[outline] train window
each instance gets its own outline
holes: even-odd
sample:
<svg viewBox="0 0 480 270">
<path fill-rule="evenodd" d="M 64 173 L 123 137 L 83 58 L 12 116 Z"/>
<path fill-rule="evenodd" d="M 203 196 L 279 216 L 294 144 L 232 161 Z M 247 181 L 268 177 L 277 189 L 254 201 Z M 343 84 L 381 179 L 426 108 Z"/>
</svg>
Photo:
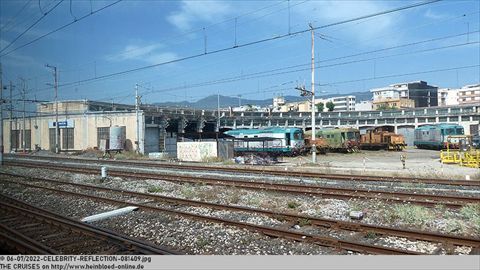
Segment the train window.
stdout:
<svg viewBox="0 0 480 270">
<path fill-rule="evenodd" d="M 460 129 L 457 129 L 457 135 L 463 135 L 464 134 L 464 130 L 462 128 L 458 128 Z"/>
<path fill-rule="evenodd" d="M 300 132 L 295 132 L 294 135 L 294 139 L 297 140 L 301 140 L 302 138 L 302 133 Z"/>
<path fill-rule="evenodd" d="M 355 133 L 353 132 L 348 132 L 347 135 L 347 139 L 351 140 L 354 139 L 355 139 Z"/>
</svg>

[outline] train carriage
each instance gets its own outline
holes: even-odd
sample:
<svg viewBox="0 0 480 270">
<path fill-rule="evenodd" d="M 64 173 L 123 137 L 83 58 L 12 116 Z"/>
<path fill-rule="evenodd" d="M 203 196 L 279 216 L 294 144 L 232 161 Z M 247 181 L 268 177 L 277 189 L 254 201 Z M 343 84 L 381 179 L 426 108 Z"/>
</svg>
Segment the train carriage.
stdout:
<svg viewBox="0 0 480 270">
<path fill-rule="evenodd" d="M 427 125 L 416 128 L 414 132 L 415 139 L 414 144 L 417 148 L 430 149 L 443 149 L 447 148 L 447 144 L 451 144 L 448 146 L 451 148 L 458 148 L 459 142 L 455 140 L 448 140 L 449 136 L 464 135 L 464 128 L 457 124 L 439 124 L 435 125 Z"/>
<path fill-rule="evenodd" d="M 377 150 L 382 149 L 389 150 L 402 151 L 406 146 L 405 140 L 403 135 L 398 134 L 394 133 L 393 127 L 387 126 L 383 126 L 381 127 L 377 127 L 373 129 L 368 129 L 365 134 L 361 135 L 361 141 L 360 143 L 361 149 Z"/>
<path fill-rule="evenodd" d="M 234 148 L 235 152 L 240 154 L 247 153 L 266 153 L 270 155 L 296 155 L 302 153 L 305 149 L 303 129 L 298 128 L 265 128 L 261 129 L 238 129 L 225 132 L 225 134 L 235 137 L 234 144 Z"/>
<path fill-rule="evenodd" d="M 316 132 L 316 137 L 325 139 L 328 146 L 329 150 L 351 152 L 355 152 L 359 151 L 360 133 L 358 129 L 352 128 L 335 128 L 333 129 L 322 129 Z"/>
</svg>

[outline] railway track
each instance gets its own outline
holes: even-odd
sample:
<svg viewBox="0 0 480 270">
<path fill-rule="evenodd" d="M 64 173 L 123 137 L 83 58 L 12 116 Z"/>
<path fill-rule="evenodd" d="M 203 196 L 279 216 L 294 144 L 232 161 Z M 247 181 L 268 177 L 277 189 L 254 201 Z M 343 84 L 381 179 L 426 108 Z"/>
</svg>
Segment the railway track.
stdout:
<svg viewBox="0 0 480 270">
<path fill-rule="evenodd" d="M 66 185 L 96 191 L 101 191 L 138 197 L 151 200 L 171 203 L 177 205 L 184 205 L 198 207 L 202 207 L 220 210 L 239 211 L 268 216 L 274 218 L 285 220 L 295 223 L 304 220 L 308 220 L 308 223 L 314 226 L 367 233 L 373 233 L 390 236 L 403 237 L 410 239 L 441 243 L 448 243 L 454 245 L 463 246 L 480 247 L 480 239 L 470 238 L 460 236 L 423 231 L 415 230 L 410 230 L 352 222 L 302 215 L 238 206 L 184 199 L 138 192 L 121 189 L 68 182 L 55 179 L 32 177 L 28 177 L 29 182 L 34 181 L 51 183 L 57 185 Z M 22 175 L 4 173 L 0 173 L 0 175 L 12 176 L 13 177 L 26 178 Z M 15 184 L 16 181 L 9 181 Z"/>
<path fill-rule="evenodd" d="M 476 180 L 459 180 L 419 178 L 399 177 L 372 176 L 358 175 L 330 174 L 310 172 L 288 171 L 284 171 L 261 168 L 263 169 L 244 168 L 224 167 L 176 164 L 147 161 L 130 161 L 104 160 L 81 158 L 69 158 L 46 156 L 29 156 L 26 158 L 31 159 L 58 161 L 72 161 L 85 163 L 89 163 L 93 162 L 106 165 L 109 164 L 119 165 L 117 164 L 140 166 L 146 166 L 158 168 L 165 168 L 181 170 L 204 171 L 212 171 L 238 173 L 246 174 L 267 175 L 272 175 L 288 177 L 317 178 L 345 181 L 389 182 L 412 183 L 417 183 L 441 185 L 464 186 L 480 186 L 480 181 Z M 6 156 L 12 159 L 26 159 L 19 155 L 12 155 L 10 154 Z"/>
<path fill-rule="evenodd" d="M 419 255 L 423 253 L 418 252 L 387 247 L 376 245 L 344 240 L 331 237 L 319 236 L 307 233 L 253 224 L 216 217 L 202 215 L 160 206 L 152 206 L 142 203 L 137 203 L 127 202 L 123 200 L 108 198 L 101 196 L 70 191 L 62 189 L 42 186 L 14 181 L 2 179 L 2 181 L 21 185 L 27 187 L 78 197 L 85 198 L 110 204 L 123 206 L 127 205 L 134 206 L 144 210 L 167 213 L 176 216 L 181 216 L 185 218 L 209 222 L 219 223 L 249 230 L 254 232 L 261 233 L 268 236 L 277 237 L 298 241 L 311 243 L 336 249 L 345 250 L 367 254 L 412 255 Z"/>
<path fill-rule="evenodd" d="M 252 181 L 201 177 L 184 176 L 178 175 L 174 176 L 166 174 L 157 173 L 135 172 L 129 172 L 121 170 L 115 170 L 110 168 L 109 174 L 113 176 L 134 178 L 135 179 L 151 179 L 176 182 L 225 186 L 267 191 L 284 192 L 295 194 L 305 194 L 329 198 L 346 199 L 371 199 L 380 200 L 397 203 L 410 203 L 433 207 L 436 205 L 441 204 L 451 208 L 459 208 L 469 203 L 480 203 L 480 198 L 472 196 L 442 195 L 402 192 L 360 189 L 351 188 L 331 187 L 297 184 L 289 184 L 281 183 Z M 48 169 L 52 169 L 76 173 L 97 174 L 99 170 L 91 168 L 66 166 L 48 163 Z M 45 168 L 46 162 L 25 162 L 25 159 L 23 163 L 10 161 L 4 162 L 9 165 L 38 168 Z"/>
<path fill-rule="evenodd" d="M 4 195 L 0 195 L 0 242 L 3 248 L 11 251 L 15 253 L 30 254 L 131 254 L 154 255 L 179 254 L 179 253 L 113 232 L 74 220 L 36 207 Z"/>
</svg>

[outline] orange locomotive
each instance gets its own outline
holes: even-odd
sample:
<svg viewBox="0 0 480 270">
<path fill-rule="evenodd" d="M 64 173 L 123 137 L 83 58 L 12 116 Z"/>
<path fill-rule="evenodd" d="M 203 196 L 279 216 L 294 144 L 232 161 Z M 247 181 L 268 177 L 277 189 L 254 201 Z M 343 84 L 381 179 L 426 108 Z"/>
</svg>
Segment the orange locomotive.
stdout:
<svg viewBox="0 0 480 270">
<path fill-rule="evenodd" d="M 377 150 L 382 149 L 389 150 L 402 151 L 406 146 L 405 140 L 403 135 L 400 135 L 393 132 L 392 128 L 384 127 L 378 127 L 372 130 L 367 130 L 366 134 L 361 135 L 360 145 L 361 149 L 366 149 Z"/>
</svg>

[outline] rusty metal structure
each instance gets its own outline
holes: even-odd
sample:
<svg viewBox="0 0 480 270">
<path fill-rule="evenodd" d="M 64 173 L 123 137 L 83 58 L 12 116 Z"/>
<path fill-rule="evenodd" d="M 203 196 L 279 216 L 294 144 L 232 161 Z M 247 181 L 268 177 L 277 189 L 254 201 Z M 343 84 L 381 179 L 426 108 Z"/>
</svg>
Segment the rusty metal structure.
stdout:
<svg viewBox="0 0 480 270">
<path fill-rule="evenodd" d="M 366 134 L 361 135 L 360 144 L 361 149 L 380 150 L 382 149 L 387 150 L 402 151 L 406 146 L 405 140 L 403 135 L 400 135 L 393 132 L 392 127 L 388 127 L 378 127 L 374 129 L 367 130 Z"/>
</svg>

